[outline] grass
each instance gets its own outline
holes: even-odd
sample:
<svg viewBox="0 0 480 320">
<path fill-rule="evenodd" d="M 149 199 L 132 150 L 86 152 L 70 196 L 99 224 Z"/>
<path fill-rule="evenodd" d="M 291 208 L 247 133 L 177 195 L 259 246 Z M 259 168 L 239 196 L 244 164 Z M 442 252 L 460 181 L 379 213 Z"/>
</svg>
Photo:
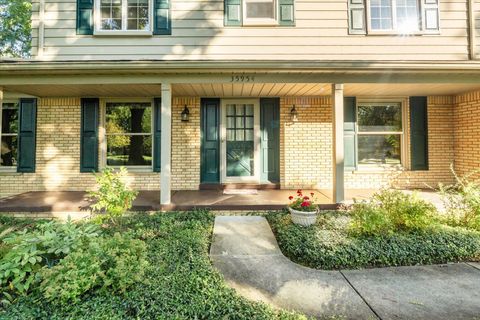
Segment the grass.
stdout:
<svg viewBox="0 0 480 320">
<path fill-rule="evenodd" d="M 285 212 L 272 212 L 266 216 L 275 234 L 282 252 L 293 261 L 306 266 L 319 269 L 348 269 L 442 263 L 480 260 L 480 232 L 457 227 L 450 227 L 438 224 L 421 230 L 400 232 L 382 235 L 370 236 L 352 234 L 348 229 L 352 219 L 346 212 L 325 212 L 321 213 L 316 224 L 307 228 L 295 225 L 291 221 L 289 214 Z"/>
<path fill-rule="evenodd" d="M 114 232 L 129 233 L 135 238 L 145 241 L 148 247 L 148 256 L 149 266 L 143 283 L 139 283 L 130 288 L 124 295 L 114 295 L 106 293 L 92 292 L 82 297 L 81 301 L 75 304 L 57 305 L 44 301 L 38 293 L 33 293 L 20 299 L 0 314 L 1 319 L 23 320 L 32 319 L 167 319 L 305 319 L 301 315 L 275 310 L 264 304 L 251 302 L 236 294 L 234 290 L 228 287 L 221 276 L 212 266 L 208 256 L 213 224 L 213 216 L 206 212 L 199 211 L 195 212 L 157 214 L 153 215 L 140 214 L 120 219 L 118 224 L 106 226 L 106 233 L 113 236 Z M 7 225 L 16 225 L 16 220 L 2 221 L 2 229 Z"/>
</svg>

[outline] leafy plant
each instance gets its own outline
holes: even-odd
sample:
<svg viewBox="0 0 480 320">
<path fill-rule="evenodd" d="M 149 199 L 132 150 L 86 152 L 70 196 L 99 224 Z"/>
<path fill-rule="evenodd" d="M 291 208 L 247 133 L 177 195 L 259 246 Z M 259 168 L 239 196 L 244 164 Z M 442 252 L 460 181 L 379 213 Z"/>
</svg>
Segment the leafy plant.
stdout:
<svg viewBox="0 0 480 320">
<path fill-rule="evenodd" d="M 373 195 L 371 199 L 367 201 L 354 203 L 350 212 L 352 218 L 351 231 L 356 234 L 360 234 L 370 236 L 391 234 L 398 231 L 410 231 L 423 229 L 432 225 L 437 222 L 436 208 L 431 204 L 419 198 L 416 193 L 410 194 L 406 194 L 398 190 L 387 190 L 385 189 Z"/>
<path fill-rule="evenodd" d="M 303 191 L 299 188 L 295 196 L 289 196 L 290 203 L 288 206 L 293 209 L 299 211 L 309 212 L 316 211 L 318 207 L 316 203 L 315 204 L 314 192 L 310 193 L 310 196 L 306 195 L 303 195 Z"/>
<path fill-rule="evenodd" d="M 0 56 L 20 57 L 24 58 L 28 57 L 31 46 L 31 1 L 21 0 L 0 0 Z"/>
<path fill-rule="evenodd" d="M 143 241 L 127 238 L 117 233 L 112 237 L 98 238 L 88 244 L 86 248 L 82 248 L 70 254 L 57 265 L 52 268 L 41 269 L 40 276 L 43 280 L 40 286 L 44 296 L 48 301 L 56 301 L 62 303 L 77 302 L 81 295 L 94 288 L 99 288 L 103 290 L 109 289 L 109 292 L 117 292 L 124 293 L 129 286 L 142 281 L 147 264 L 146 257 L 146 246 Z"/>
<path fill-rule="evenodd" d="M 439 185 L 439 191 L 448 214 L 446 221 L 447 223 L 454 226 L 461 226 L 480 231 L 480 181 L 471 178 L 479 171 L 472 172 L 460 178 L 452 168 L 452 171 L 456 180 L 456 183 L 452 185 Z"/>
<path fill-rule="evenodd" d="M 53 265 L 72 251 L 81 246 L 88 240 L 99 235 L 98 227 L 94 225 L 73 223 L 70 219 L 65 223 L 54 221 L 38 224 L 36 228 L 32 230 L 27 229 L 8 235 L 3 239 L 3 243 L 9 246 L 8 252 L 4 255 L 0 261 L 0 286 L 18 294 L 26 294 L 34 283 L 36 279 L 36 272 L 45 265 Z"/>
<path fill-rule="evenodd" d="M 95 213 L 104 213 L 104 216 L 99 215 L 101 221 L 105 218 L 110 220 L 112 223 L 117 218 L 121 216 L 132 207 L 134 200 L 139 192 L 130 189 L 123 180 L 128 173 L 126 168 L 122 167 L 117 171 L 107 167 L 99 174 L 95 174 L 96 181 L 99 189 L 94 191 L 89 191 L 89 196 L 96 202 L 90 206 Z"/>
</svg>

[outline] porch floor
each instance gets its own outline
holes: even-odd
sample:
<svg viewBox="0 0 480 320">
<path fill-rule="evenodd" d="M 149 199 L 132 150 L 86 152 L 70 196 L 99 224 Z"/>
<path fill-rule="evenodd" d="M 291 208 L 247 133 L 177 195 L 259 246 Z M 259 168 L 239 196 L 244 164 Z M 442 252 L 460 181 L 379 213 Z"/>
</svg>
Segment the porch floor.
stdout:
<svg viewBox="0 0 480 320">
<path fill-rule="evenodd" d="M 251 195 L 231 194 L 224 194 L 222 190 L 197 190 L 193 191 L 172 191 L 172 204 L 167 206 L 160 206 L 160 191 L 141 191 L 134 202 L 133 211 L 178 210 L 190 210 L 196 208 L 207 208 L 211 210 L 278 210 L 284 208 L 289 201 L 288 197 L 295 194 L 296 190 L 258 190 L 258 194 Z M 90 204 L 85 192 L 75 191 L 47 191 L 43 192 L 29 192 L 0 199 L 0 212 L 7 212 L 12 213 L 19 212 L 26 213 L 31 212 L 72 213 L 87 212 Z M 305 194 L 315 192 L 317 201 L 322 209 L 333 209 L 337 206 L 333 203 L 331 190 L 304 190 Z M 346 191 L 347 202 L 351 202 L 353 198 L 358 199 L 364 199 L 369 197 L 377 190 L 369 189 L 352 189 Z M 433 192 L 422 191 L 420 196 L 432 202 L 438 202 Z"/>
</svg>

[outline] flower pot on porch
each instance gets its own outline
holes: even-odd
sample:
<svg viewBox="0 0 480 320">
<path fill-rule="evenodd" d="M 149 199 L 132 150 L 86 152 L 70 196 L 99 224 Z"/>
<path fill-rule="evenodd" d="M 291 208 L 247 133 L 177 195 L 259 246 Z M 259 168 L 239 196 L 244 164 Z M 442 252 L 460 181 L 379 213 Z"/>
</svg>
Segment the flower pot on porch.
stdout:
<svg viewBox="0 0 480 320">
<path fill-rule="evenodd" d="M 315 224 L 317 218 L 317 214 L 318 210 L 312 211 L 300 211 L 293 209 L 290 207 L 288 207 L 289 212 L 290 210 L 292 220 L 294 224 L 305 226 L 309 226 Z"/>
</svg>

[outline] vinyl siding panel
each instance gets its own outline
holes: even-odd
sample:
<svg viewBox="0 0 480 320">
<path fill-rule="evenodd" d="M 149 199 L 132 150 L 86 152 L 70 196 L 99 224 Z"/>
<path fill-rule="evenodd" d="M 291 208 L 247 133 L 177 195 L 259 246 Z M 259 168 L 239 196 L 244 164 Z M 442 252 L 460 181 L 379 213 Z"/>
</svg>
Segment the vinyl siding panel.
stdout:
<svg viewBox="0 0 480 320">
<path fill-rule="evenodd" d="M 116 37 L 82 36 L 76 35 L 76 0 L 45 0 L 45 39 L 44 60 L 136 59 L 196 60 L 201 59 L 244 59 L 353 60 L 466 60 L 468 56 L 468 26 L 467 2 L 458 0 L 440 0 L 440 23 L 441 31 L 439 35 L 400 36 L 396 35 L 348 35 L 347 0 L 304 0 L 296 1 L 296 27 L 224 27 L 223 1 L 191 0 L 172 0 L 172 35 L 147 37 Z M 33 25 L 32 53 L 35 57 L 38 40 L 38 0 L 33 0 L 32 27 Z M 476 11 L 480 13 L 480 0 L 476 4 Z M 480 34 L 480 16 L 477 21 L 478 34 Z"/>
</svg>

